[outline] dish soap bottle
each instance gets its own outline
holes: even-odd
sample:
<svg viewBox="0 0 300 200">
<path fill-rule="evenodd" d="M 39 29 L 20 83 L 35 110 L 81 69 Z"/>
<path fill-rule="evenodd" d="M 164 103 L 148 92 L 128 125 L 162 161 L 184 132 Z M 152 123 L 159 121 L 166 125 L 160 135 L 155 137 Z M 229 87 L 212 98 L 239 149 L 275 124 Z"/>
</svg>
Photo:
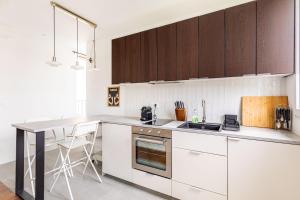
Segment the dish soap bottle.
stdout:
<svg viewBox="0 0 300 200">
<path fill-rule="evenodd" d="M 200 119 L 199 117 L 196 109 L 193 110 L 192 122 L 195 123 L 199 123 Z"/>
</svg>

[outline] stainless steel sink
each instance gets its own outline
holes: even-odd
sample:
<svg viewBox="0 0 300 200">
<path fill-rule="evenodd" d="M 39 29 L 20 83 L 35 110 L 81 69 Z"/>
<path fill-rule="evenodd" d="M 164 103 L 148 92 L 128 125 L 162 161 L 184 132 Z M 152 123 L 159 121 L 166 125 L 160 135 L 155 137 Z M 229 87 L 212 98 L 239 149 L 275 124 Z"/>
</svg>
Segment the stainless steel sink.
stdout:
<svg viewBox="0 0 300 200">
<path fill-rule="evenodd" d="M 207 130 L 211 131 L 220 132 L 222 129 L 222 124 L 214 123 L 198 123 L 186 122 L 181 125 L 177 127 L 179 128 L 188 129 Z"/>
</svg>

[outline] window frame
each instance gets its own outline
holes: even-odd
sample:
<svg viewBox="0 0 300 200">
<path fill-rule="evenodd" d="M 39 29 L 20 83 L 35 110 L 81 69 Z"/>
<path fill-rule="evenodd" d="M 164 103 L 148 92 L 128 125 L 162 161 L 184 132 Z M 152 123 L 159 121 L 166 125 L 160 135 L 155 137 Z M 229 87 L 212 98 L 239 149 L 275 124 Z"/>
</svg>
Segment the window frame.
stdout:
<svg viewBox="0 0 300 200">
<path fill-rule="evenodd" d="M 299 116 L 300 114 L 300 76 L 299 78 L 300 66 L 299 62 L 300 60 L 300 0 L 295 0 L 295 70 L 296 88 L 295 86 L 296 92 L 296 111 Z"/>
</svg>

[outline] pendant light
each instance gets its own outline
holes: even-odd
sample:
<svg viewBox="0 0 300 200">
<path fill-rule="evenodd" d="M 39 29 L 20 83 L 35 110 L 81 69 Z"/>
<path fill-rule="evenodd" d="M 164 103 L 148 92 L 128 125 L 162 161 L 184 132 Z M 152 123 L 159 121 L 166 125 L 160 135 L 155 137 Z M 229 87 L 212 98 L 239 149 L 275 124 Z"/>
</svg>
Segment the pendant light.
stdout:
<svg viewBox="0 0 300 200">
<path fill-rule="evenodd" d="M 93 65 L 90 67 L 89 67 L 88 71 L 99 71 L 99 68 L 97 68 L 96 63 L 96 27 L 94 27 L 94 34 L 93 38 L 94 36 L 93 41 L 93 60 L 92 58 L 93 62 Z"/>
<path fill-rule="evenodd" d="M 83 70 L 84 68 L 84 66 L 81 66 L 79 63 L 79 58 L 78 60 L 79 56 L 78 39 L 78 24 L 79 26 L 78 21 L 78 16 L 76 19 L 77 27 L 76 25 L 77 29 L 77 48 L 76 52 L 77 50 L 76 55 L 77 55 L 76 57 L 76 61 L 75 65 L 72 65 L 71 68 L 75 70 Z"/>
<path fill-rule="evenodd" d="M 54 46 L 53 45 L 54 49 L 53 56 L 51 61 L 45 62 L 49 65 L 53 67 L 57 67 L 61 65 L 61 63 L 56 60 L 56 34 L 55 36 L 56 32 L 56 13 L 55 6 L 53 6 L 53 27 L 54 35 L 53 33 L 54 38 L 53 42 Z"/>
</svg>

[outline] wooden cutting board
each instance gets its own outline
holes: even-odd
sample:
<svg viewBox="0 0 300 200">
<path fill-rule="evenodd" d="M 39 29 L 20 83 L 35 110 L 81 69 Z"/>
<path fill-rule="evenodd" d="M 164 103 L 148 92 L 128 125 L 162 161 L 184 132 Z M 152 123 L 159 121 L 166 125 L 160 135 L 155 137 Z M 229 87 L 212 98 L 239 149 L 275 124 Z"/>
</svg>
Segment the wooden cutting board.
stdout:
<svg viewBox="0 0 300 200">
<path fill-rule="evenodd" d="M 246 97 L 242 97 L 242 124 L 245 126 L 253 127 L 270 128 L 275 128 L 275 110 L 277 106 L 288 106 L 288 97 L 286 96 L 244 96 Z"/>
</svg>

